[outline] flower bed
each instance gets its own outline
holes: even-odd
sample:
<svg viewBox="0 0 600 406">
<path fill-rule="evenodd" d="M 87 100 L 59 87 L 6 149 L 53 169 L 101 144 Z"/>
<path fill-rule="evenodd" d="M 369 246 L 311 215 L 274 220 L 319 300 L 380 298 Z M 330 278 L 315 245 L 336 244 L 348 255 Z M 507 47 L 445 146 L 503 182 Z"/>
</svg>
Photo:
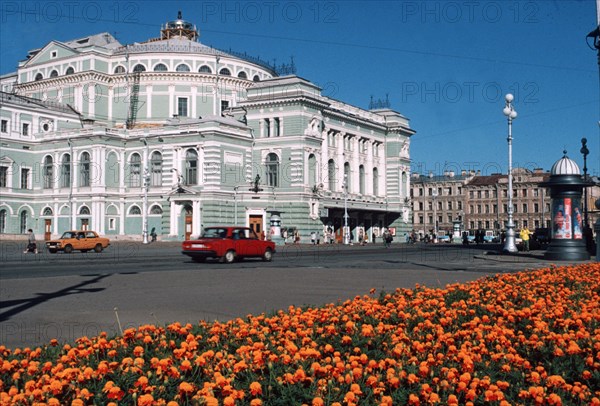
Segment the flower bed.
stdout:
<svg viewBox="0 0 600 406">
<path fill-rule="evenodd" d="M 375 405 L 461 405 L 465 404 L 508 405 L 600 405 L 600 264 L 587 264 L 579 266 L 544 269 L 513 274 L 502 274 L 465 284 L 450 285 L 443 289 L 399 289 L 390 294 L 368 295 L 318 308 L 290 308 L 272 315 L 249 316 L 224 323 L 172 324 L 166 327 L 147 326 L 126 330 L 121 337 L 110 338 L 105 335 L 80 339 L 73 345 L 60 346 L 54 341 L 44 348 L 10 350 L 0 345 L 0 404 L 111 405 L 184 405 L 188 404 L 229 405 Z"/>
</svg>

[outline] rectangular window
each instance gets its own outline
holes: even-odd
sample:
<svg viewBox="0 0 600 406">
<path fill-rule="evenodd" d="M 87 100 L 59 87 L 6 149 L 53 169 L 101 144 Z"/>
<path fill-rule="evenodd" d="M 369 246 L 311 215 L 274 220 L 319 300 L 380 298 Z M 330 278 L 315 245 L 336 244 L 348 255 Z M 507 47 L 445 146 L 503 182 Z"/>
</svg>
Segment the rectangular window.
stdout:
<svg viewBox="0 0 600 406">
<path fill-rule="evenodd" d="M 177 106 L 178 116 L 181 117 L 187 117 L 188 115 L 188 99 L 184 97 L 179 97 L 177 100 L 178 105 Z"/>
<path fill-rule="evenodd" d="M 478 191 L 477 192 L 477 198 L 479 198 L 479 200 L 482 196 L 482 194 L 480 190 Z"/>
<path fill-rule="evenodd" d="M 29 176 L 30 170 L 27 168 L 22 168 L 21 171 L 21 189 L 29 189 Z"/>
<path fill-rule="evenodd" d="M 462 202 L 460 201 L 458 202 L 457 203 L 457 208 L 458 210 L 462 210 Z"/>
<path fill-rule="evenodd" d="M 419 188 L 419 196 L 424 196 L 424 190 L 423 188 Z"/>
<path fill-rule="evenodd" d="M 539 205 L 538 203 L 534 203 L 534 212 L 537 213 L 539 212 Z"/>
<path fill-rule="evenodd" d="M 521 212 L 526 213 L 528 212 L 528 207 L 526 203 L 523 203 L 522 205 L 523 211 Z"/>
<path fill-rule="evenodd" d="M 5 133 L 9 132 L 8 131 L 8 120 L 4 120 L 4 119 L 0 121 L 0 132 Z"/>
<path fill-rule="evenodd" d="M 447 221 L 448 223 L 452 223 L 452 216 L 453 215 L 449 214 L 447 216 Z"/>
<path fill-rule="evenodd" d="M 493 213 L 496 214 L 498 213 L 498 208 L 497 204 L 494 204 L 493 207 Z"/>
<path fill-rule="evenodd" d="M 8 186 L 8 168 L 3 166 L 4 167 L 0 167 L 0 187 L 4 187 L 4 188 Z"/>
<path fill-rule="evenodd" d="M 539 195 L 539 189 L 535 188 L 537 189 L 533 189 L 533 197 L 538 197 Z"/>
<path fill-rule="evenodd" d="M 419 202 L 419 209 L 420 211 L 424 210 L 424 207 L 423 202 Z"/>
<path fill-rule="evenodd" d="M 449 201 L 448 204 L 448 210 L 452 210 L 453 209 L 452 205 L 453 207 L 452 201 Z"/>
<path fill-rule="evenodd" d="M 229 101 L 227 100 L 221 100 L 221 109 L 222 115 L 229 107 Z"/>
<path fill-rule="evenodd" d="M 23 123 L 22 126 L 22 135 L 26 136 L 29 135 L 29 123 Z"/>
<path fill-rule="evenodd" d="M 424 219 L 423 216 L 424 215 L 419 215 L 419 224 L 423 224 Z"/>
<path fill-rule="evenodd" d="M 522 195 L 523 197 L 527 197 L 527 189 L 523 189 L 522 192 L 523 194 Z"/>
</svg>

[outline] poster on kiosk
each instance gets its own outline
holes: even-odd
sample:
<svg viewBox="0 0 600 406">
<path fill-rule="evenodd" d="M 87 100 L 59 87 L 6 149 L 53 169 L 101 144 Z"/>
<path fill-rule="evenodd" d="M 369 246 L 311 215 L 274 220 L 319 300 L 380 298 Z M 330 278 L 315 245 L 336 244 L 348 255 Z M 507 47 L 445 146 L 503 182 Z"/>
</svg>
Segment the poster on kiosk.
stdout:
<svg viewBox="0 0 600 406">
<path fill-rule="evenodd" d="M 570 198 L 565 198 L 563 199 L 555 199 L 553 202 L 553 238 L 558 239 L 572 239 L 571 218 L 572 203 Z"/>
</svg>

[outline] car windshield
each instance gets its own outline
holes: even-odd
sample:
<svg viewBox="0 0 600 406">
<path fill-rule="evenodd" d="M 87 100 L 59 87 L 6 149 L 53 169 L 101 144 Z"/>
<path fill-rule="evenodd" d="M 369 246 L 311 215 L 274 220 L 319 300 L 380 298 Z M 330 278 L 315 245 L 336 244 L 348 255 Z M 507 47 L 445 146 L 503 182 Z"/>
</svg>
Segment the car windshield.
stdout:
<svg viewBox="0 0 600 406">
<path fill-rule="evenodd" d="M 202 234 L 202 238 L 225 238 L 227 234 L 227 230 L 223 228 L 206 228 Z"/>
<path fill-rule="evenodd" d="M 69 232 L 64 232 L 62 236 L 61 235 L 61 239 L 64 239 L 75 238 L 76 234 L 76 233 L 68 231 Z"/>
</svg>

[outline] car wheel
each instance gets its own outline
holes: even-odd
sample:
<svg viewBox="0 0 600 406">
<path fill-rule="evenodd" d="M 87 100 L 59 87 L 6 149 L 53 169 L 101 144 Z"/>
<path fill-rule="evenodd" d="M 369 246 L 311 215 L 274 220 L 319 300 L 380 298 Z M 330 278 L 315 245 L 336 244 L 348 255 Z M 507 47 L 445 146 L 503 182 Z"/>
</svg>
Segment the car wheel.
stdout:
<svg viewBox="0 0 600 406">
<path fill-rule="evenodd" d="M 50 249 L 48 250 L 50 253 L 54 253 L 53 254 L 57 252 L 57 250 L 55 249 Z"/>
<path fill-rule="evenodd" d="M 269 248 L 267 248 L 262 258 L 264 260 L 262 261 L 271 262 L 273 257 L 273 253 L 271 249 Z"/>
<path fill-rule="evenodd" d="M 82 249 L 80 251 L 83 253 L 85 253 L 89 250 L 86 249 Z"/>
<path fill-rule="evenodd" d="M 64 248 L 64 253 L 66 253 L 67 254 L 72 253 L 73 249 L 74 248 L 70 245 L 66 245 Z"/>
<path fill-rule="evenodd" d="M 222 262 L 227 263 L 231 263 L 235 261 L 236 257 L 235 251 L 231 250 L 228 250 L 222 258 Z"/>
<path fill-rule="evenodd" d="M 103 248 L 101 244 L 97 244 L 94 248 L 94 250 L 97 254 L 98 253 L 102 252 Z"/>
<path fill-rule="evenodd" d="M 195 262 L 202 263 L 206 261 L 206 258 L 204 257 L 192 257 L 192 260 Z"/>
</svg>

